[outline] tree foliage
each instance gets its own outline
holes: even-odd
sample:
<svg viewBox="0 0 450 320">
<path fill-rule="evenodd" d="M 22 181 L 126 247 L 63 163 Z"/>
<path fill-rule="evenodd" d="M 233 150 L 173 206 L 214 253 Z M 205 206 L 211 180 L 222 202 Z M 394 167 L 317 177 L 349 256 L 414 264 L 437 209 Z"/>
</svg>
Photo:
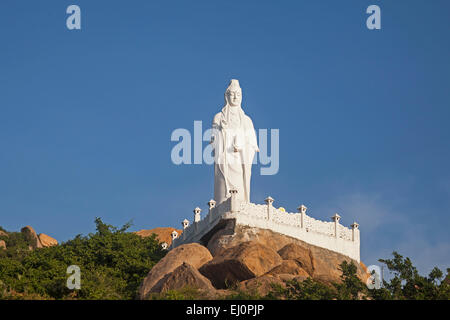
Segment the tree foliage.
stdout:
<svg viewBox="0 0 450 320">
<path fill-rule="evenodd" d="M 0 240 L 4 240 L 7 246 L 6 250 L 0 250 L 0 299 L 134 299 L 140 284 L 149 271 L 165 254 L 155 236 L 143 238 L 133 233 L 127 232 L 130 222 L 119 228 L 104 223 L 98 217 L 95 221 L 97 231 L 86 236 L 78 235 L 73 239 L 54 247 L 30 250 L 30 240 L 20 232 L 9 232 L 0 236 Z M 261 296 L 257 290 L 247 291 L 232 289 L 230 295 L 221 298 L 226 299 L 278 299 L 301 300 L 351 300 L 364 299 L 387 300 L 450 300 L 450 269 L 448 269 L 446 278 L 441 270 L 434 268 L 427 277 L 420 275 L 410 260 L 393 251 L 393 258 L 378 260 L 386 265 L 392 276 L 389 281 L 384 281 L 381 288 L 369 290 L 357 275 L 357 266 L 345 261 L 338 266 L 342 274 L 338 283 L 326 283 L 310 278 L 300 282 L 295 280 L 287 281 L 284 286 L 275 284 L 267 296 Z M 192 288 L 186 288 L 179 290 L 172 290 L 161 295 L 155 295 L 150 299 L 172 299 L 176 300 L 207 299 L 211 296 Z M 71 265 L 78 265 L 81 271 L 81 288 L 77 290 L 68 290 L 67 285 L 67 267 Z"/>
<path fill-rule="evenodd" d="M 7 249 L 0 253 L 0 298 L 26 297 L 28 295 L 33 298 L 37 296 L 47 299 L 133 299 L 141 282 L 148 272 L 165 254 L 155 236 L 144 238 L 126 231 L 131 225 L 127 224 L 120 229 L 104 223 L 98 217 L 95 221 L 96 227 L 96 232 L 85 236 L 78 235 L 74 239 L 57 246 L 30 251 L 26 240 L 17 233 L 9 233 L 8 237 L 4 238 L 7 244 Z M 71 265 L 76 265 L 80 267 L 81 273 L 81 290 L 69 290 L 66 285 L 68 276 L 67 267 Z"/>
<path fill-rule="evenodd" d="M 450 300 L 450 286 L 448 282 L 442 281 L 443 277 L 443 272 L 435 266 L 428 276 L 421 276 L 408 257 L 405 258 L 394 250 L 393 255 L 393 259 L 380 259 L 379 261 L 385 264 L 389 270 L 393 275 L 389 282 L 383 281 L 383 288 L 376 290 L 372 290 L 372 296 L 376 299 L 413 300 Z M 450 269 L 447 269 L 447 278 L 449 273 Z"/>
<path fill-rule="evenodd" d="M 383 281 L 383 287 L 376 289 L 370 289 L 361 281 L 357 275 L 357 267 L 352 263 L 342 262 L 339 267 L 342 273 L 339 283 L 330 283 L 326 284 L 316 280 L 309 278 L 301 282 L 295 280 L 287 281 L 284 286 L 274 285 L 273 290 L 264 298 L 275 299 L 304 300 L 329 300 L 333 299 L 342 300 L 358 300 L 362 299 L 385 300 L 450 300 L 450 268 L 447 270 L 447 277 L 443 280 L 443 272 L 435 267 L 427 277 L 420 275 L 409 258 L 404 258 L 396 252 L 393 252 L 393 259 L 380 259 L 394 275 L 389 281 Z"/>
</svg>

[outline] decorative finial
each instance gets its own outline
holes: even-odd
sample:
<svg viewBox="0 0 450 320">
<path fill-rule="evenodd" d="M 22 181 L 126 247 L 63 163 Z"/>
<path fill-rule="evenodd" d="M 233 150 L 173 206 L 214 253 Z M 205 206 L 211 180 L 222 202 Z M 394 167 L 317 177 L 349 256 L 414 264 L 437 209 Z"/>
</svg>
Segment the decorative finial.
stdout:
<svg viewBox="0 0 450 320">
<path fill-rule="evenodd" d="M 193 210 L 194 214 L 194 222 L 199 222 L 201 218 L 200 216 L 201 210 L 199 207 L 197 207 Z"/>
<path fill-rule="evenodd" d="M 306 212 L 308 208 L 304 205 L 303 204 L 296 209 L 301 213 L 304 213 L 302 214 L 306 213 Z"/>
<path fill-rule="evenodd" d="M 339 222 L 339 221 L 341 217 L 338 213 L 336 213 L 331 217 L 332 221 Z"/>
<path fill-rule="evenodd" d="M 210 209 L 214 208 L 216 204 L 216 201 L 212 199 L 207 203 L 209 207 L 209 209 Z"/>
</svg>

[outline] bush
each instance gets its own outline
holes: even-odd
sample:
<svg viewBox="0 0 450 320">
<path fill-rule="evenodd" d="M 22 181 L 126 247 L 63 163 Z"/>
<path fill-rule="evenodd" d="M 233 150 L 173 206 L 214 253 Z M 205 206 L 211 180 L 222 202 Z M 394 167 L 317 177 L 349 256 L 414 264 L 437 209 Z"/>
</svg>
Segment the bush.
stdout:
<svg viewBox="0 0 450 320">
<path fill-rule="evenodd" d="M 0 294 L 10 297 L 18 293 L 25 293 L 31 295 L 38 295 L 45 298 L 64 299 L 133 299 L 141 282 L 148 272 L 165 254 L 155 236 L 144 238 L 126 231 L 131 224 L 127 224 L 120 229 L 104 223 L 98 217 L 95 221 L 97 232 L 86 237 L 79 235 L 61 245 L 29 251 L 27 241 L 17 233 L 9 233 L 7 248 L 0 258 Z M 66 283 L 69 276 L 66 272 L 69 265 L 76 265 L 80 267 L 81 275 L 81 289 L 72 291 L 67 288 Z"/>
<path fill-rule="evenodd" d="M 394 276 L 389 282 L 383 281 L 383 288 L 376 290 L 371 290 L 371 294 L 374 299 L 385 300 L 385 299 L 404 300 L 450 300 L 450 286 L 448 282 L 442 281 L 443 277 L 442 271 L 436 267 L 432 270 L 428 276 L 421 276 L 408 257 L 404 258 L 394 250 L 393 255 L 393 259 L 380 259 L 379 261 L 385 264 L 389 270 Z M 447 269 L 447 278 L 449 277 L 450 269 Z"/>
</svg>

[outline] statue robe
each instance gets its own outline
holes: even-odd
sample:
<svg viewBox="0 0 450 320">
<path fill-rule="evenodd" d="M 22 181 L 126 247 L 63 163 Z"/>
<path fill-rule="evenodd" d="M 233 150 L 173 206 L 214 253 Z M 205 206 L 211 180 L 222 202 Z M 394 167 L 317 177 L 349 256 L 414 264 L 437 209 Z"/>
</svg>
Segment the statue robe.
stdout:
<svg viewBox="0 0 450 320">
<path fill-rule="evenodd" d="M 250 202 L 250 188 L 251 168 L 256 149 L 258 149 L 256 136 L 252 120 L 245 114 L 240 106 L 232 106 L 226 105 L 214 118 L 212 126 L 213 130 L 212 135 L 212 141 L 215 155 L 214 176 L 214 200 L 219 204 L 230 197 L 230 190 L 238 190 L 237 197 L 240 201 Z M 236 153 L 235 148 L 238 150 Z"/>
</svg>

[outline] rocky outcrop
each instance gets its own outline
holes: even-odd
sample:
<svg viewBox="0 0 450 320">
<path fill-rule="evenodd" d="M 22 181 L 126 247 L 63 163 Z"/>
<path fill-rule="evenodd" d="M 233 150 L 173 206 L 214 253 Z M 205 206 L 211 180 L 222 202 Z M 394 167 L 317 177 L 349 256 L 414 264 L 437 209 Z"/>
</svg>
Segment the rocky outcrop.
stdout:
<svg viewBox="0 0 450 320">
<path fill-rule="evenodd" d="M 196 243 L 182 245 L 173 249 L 151 269 L 146 277 L 143 281 L 139 290 L 138 295 L 140 299 L 145 299 L 151 291 L 152 289 L 162 278 L 171 273 L 178 267 L 184 263 L 187 263 L 197 269 L 214 258 L 208 250 L 208 249 L 201 245 Z"/>
<path fill-rule="evenodd" d="M 142 230 L 135 232 L 138 235 L 142 237 L 148 237 L 152 235 L 152 234 L 156 234 L 158 241 L 162 243 L 165 242 L 170 246 L 172 242 L 172 235 L 171 235 L 173 231 L 177 231 L 179 237 L 182 234 L 183 230 L 177 229 L 170 227 L 160 227 L 156 228 L 147 230 Z"/>
<path fill-rule="evenodd" d="M 352 262 L 357 266 L 357 274 L 364 283 L 368 276 L 367 269 L 363 263 L 359 263 L 344 255 L 322 248 L 311 245 L 299 240 L 267 230 L 239 226 L 235 228 L 231 225 L 220 230 L 216 230 L 214 234 L 207 235 L 208 239 L 202 239 L 212 253 L 205 247 L 196 243 L 182 245 L 173 249 L 157 264 L 152 269 L 144 280 L 139 291 L 139 298 L 144 299 L 151 293 L 162 293 L 168 290 L 176 290 L 188 287 L 197 288 L 207 298 L 219 298 L 234 293 L 235 288 L 264 296 L 273 289 L 273 284 L 284 287 L 287 281 L 293 280 L 300 281 L 311 278 L 329 285 L 335 282 L 340 282 L 342 273 L 339 266 L 343 261 Z"/>
<path fill-rule="evenodd" d="M 241 243 L 249 241 L 255 242 L 273 249 L 277 251 L 289 260 L 295 260 L 299 262 L 304 270 L 308 272 L 313 278 L 325 282 L 339 282 L 341 273 L 339 266 L 343 261 L 352 262 L 357 266 L 357 274 L 364 282 L 367 278 L 367 274 L 359 263 L 346 256 L 333 251 L 312 245 L 300 240 L 265 229 L 241 226 L 234 226 L 234 220 L 230 219 L 222 230 L 217 231 L 207 242 L 207 246 L 210 250 L 213 256 L 221 256 L 225 250 L 231 247 L 235 247 Z M 286 249 L 282 250 L 285 246 L 290 245 Z"/>
<path fill-rule="evenodd" d="M 313 275 L 314 268 L 313 265 L 313 255 L 311 250 L 294 243 L 288 244 L 278 251 L 279 255 L 285 260 L 293 260 L 301 266 L 309 275 Z"/>
<path fill-rule="evenodd" d="M 41 233 L 38 238 L 39 238 L 40 244 L 41 242 L 42 247 L 49 247 L 53 246 L 58 245 L 58 241 L 55 239 L 45 234 Z"/>
<path fill-rule="evenodd" d="M 310 274 L 304 269 L 301 266 L 296 260 L 283 260 L 281 264 L 278 266 L 274 268 L 267 273 L 268 275 L 272 275 L 287 274 L 295 276 L 299 276 L 310 277 Z"/>
<path fill-rule="evenodd" d="M 0 240 L 0 249 L 5 249 L 6 250 L 7 249 L 6 244 L 7 243 L 3 240 Z"/>
<path fill-rule="evenodd" d="M 162 278 L 149 292 L 162 293 L 166 292 L 169 290 L 177 290 L 182 289 L 187 287 L 207 291 L 211 293 L 215 291 L 215 289 L 212 285 L 210 281 L 205 277 L 195 268 L 191 265 L 185 262 L 184 262 L 173 271 Z"/>
<path fill-rule="evenodd" d="M 0 230 L 0 237 L 9 237 L 8 233 L 4 232 L 5 231 Z"/>
<path fill-rule="evenodd" d="M 42 248 L 43 247 L 39 239 L 39 238 L 34 230 L 31 226 L 26 226 L 21 229 L 22 234 L 24 234 L 26 238 L 30 243 L 30 249 Z"/>
<path fill-rule="evenodd" d="M 260 277 L 255 278 L 243 281 L 236 287 L 240 290 L 252 294 L 263 296 L 267 295 L 271 291 L 272 291 L 275 285 L 279 285 L 285 288 L 285 284 L 283 280 L 276 276 L 266 274 Z"/>
<path fill-rule="evenodd" d="M 282 260 L 276 251 L 262 244 L 255 242 L 245 242 L 223 251 L 220 256 L 215 256 L 213 260 L 202 266 L 199 271 L 209 279 L 216 288 L 223 289 L 238 282 L 260 276 L 281 264 Z"/>
</svg>

